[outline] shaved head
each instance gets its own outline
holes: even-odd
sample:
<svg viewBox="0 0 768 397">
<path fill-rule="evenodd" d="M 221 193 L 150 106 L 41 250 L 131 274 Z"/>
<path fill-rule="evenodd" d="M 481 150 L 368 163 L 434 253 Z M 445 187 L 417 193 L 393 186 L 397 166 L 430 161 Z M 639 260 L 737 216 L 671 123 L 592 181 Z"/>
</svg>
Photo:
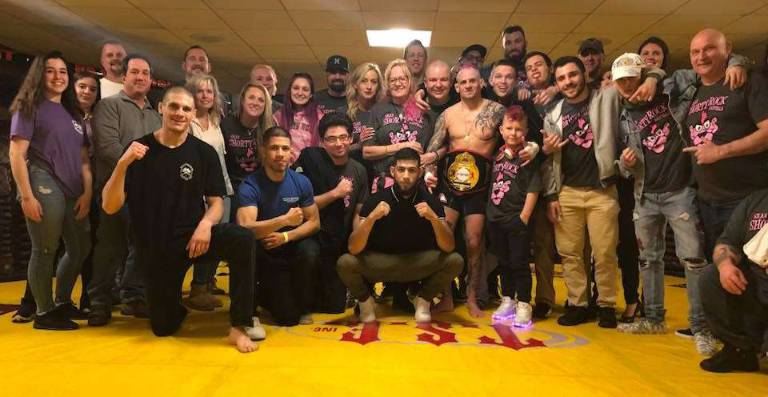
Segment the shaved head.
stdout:
<svg viewBox="0 0 768 397">
<path fill-rule="evenodd" d="M 429 63 L 425 72 L 425 76 L 431 76 L 447 74 L 450 75 L 450 68 L 448 64 L 444 61 L 437 59 L 439 60 L 434 60 Z"/>
<path fill-rule="evenodd" d="M 731 52 L 731 45 L 727 40 L 724 34 L 718 30 L 707 28 L 697 33 L 693 38 L 690 45 L 690 58 L 691 64 L 695 72 L 702 78 L 702 82 L 706 85 L 710 85 L 718 81 L 724 77 L 728 58 Z"/>
</svg>

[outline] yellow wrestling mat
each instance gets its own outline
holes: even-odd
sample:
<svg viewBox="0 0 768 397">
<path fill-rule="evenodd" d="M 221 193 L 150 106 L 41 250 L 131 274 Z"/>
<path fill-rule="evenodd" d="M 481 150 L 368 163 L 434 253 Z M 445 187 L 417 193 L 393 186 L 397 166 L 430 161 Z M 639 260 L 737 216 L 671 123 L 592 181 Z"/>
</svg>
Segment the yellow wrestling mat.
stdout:
<svg viewBox="0 0 768 397">
<path fill-rule="evenodd" d="M 471 319 L 463 305 L 454 312 L 435 315 L 432 324 L 419 329 L 410 316 L 391 313 L 379 306 L 379 322 L 364 327 L 356 323 L 351 309 L 344 315 L 314 315 L 315 324 L 290 328 L 266 326 L 268 337 L 254 354 L 240 354 L 225 342 L 229 316 L 223 309 L 212 313 L 191 312 L 177 336 L 158 339 L 151 334 L 146 320 L 126 318 L 115 312 L 110 326 L 89 329 L 83 320 L 80 331 L 59 332 L 34 330 L 30 324 L 11 324 L 11 312 L 0 316 L 0 396 L 277 396 L 612 396 L 768 396 L 768 368 L 757 374 L 709 374 L 697 368 L 701 357 L 696 352 L 692 341 L 675 336 L 674 329 L 686 327 L 686 301 L 682 278 L 667 277 L 668 334 L 663 336 L 627 335 L 589 323 L 575 327 L 561 327 L 556 324 L 557 311 L 525 332 L 491 324 L 490 311 L 483 319 Z M 0 283 L 0 304 L 17 304 L 23 291 L 24 282 Z M 561 278 L 556 279 L 558 301 L 563 301 L 566 292 Z M 226 277 L 219 277 L 219 285 L 225 284 Z"/>
</svg>

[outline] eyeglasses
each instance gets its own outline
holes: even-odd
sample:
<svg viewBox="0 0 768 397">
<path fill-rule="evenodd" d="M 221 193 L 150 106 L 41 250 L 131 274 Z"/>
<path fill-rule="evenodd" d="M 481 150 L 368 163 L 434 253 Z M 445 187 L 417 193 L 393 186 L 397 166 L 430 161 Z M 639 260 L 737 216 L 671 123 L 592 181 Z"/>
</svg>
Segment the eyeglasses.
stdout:
<svg viewBox="0 0 768 397">
<path fill-rule="evenodd" d="M 348 141 L 351 137 L 348 135 L 342 135 L 338 136 L 327 136 L 323 139 L 325 143 L 332 144 L 339 142 L 343 143 Z"/>
<path fill-rule="evenodd" d="M 408 82 L 408 77 L 406 76 L 400 76 L 402 77 L 391 78 L 388 80 L 389 84 L 402 83 L 404 84 Z"/>
</svg>

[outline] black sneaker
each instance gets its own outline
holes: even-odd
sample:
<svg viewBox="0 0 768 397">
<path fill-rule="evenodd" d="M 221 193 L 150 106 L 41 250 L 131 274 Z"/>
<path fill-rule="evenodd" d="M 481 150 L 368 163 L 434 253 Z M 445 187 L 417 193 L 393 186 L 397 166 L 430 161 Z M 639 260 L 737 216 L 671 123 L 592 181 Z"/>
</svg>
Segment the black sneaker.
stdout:
<svg viewBox="0 0 768 397">
<path fill-rule="evenodd" d="M 12 317 L 12 323 L 28 323 L 35 319 L 36 305 L 32 304 L 23 304 L 23 303 Z"/>
<path fill-rule="evenodd" d="M 725 373 L 737 371 L 748 372 L 754 372 L 759 371 L 759 363 L 756 351 L 741 349 L 726 344 L 722 349 L 711 357 L 700 362 L 700 367 L 706 371 L 720 373 Z"/>
<path fill-rule="evenodd" d="M 694 337 L 694 333 L 693 332 L 690 328 L 685 328 L 687 329 L 680 329 L 675 331 L 675 335 L 688 339 L 692 339 Z"/>
<path fill-rule="evenodd" d="M 78 324 L 65 317 L 62 313 L 54 309 L 51 311 L 42 315 L 36 316 L 32 328 L 44 330 L 76 330 L 79 328 Z"/>
<path fill-rule="evenodd" d="M 595 303 L 590 302 L 590 303 L 586 309 L 587 311 L 587 316 L 588 320 L 593 321 L 597 319 L 598 318 L 599 308 Z"/>
<path fill-rule="evenodd" d="M 578 325 L 584 323 L 588 321 L 588 316 L 586 308 L 582 307 L 569 306 L 563 315 L 559 317 L 557 321 L 559 325 L 566 326 L 573 326 Z"/>
<path fill-rule="evenodd" d="M 128 316 L 133 316 L 137 318 L 149 318 L 148 308 L 145 302 L 138 300 L 123 304 L 120 314 Z"/>
<path fill-rule="evenodd" d="M 65 318 L 72 320 L 84 320 L 88 318 L 86 315 L 71 303 L 61 305 L 57 306 L 55 310 L 61 314 Z"/>
<path fill-rule="evenodd" d="M 548 304 L 544 303 L 536 303 L 533 310 L 532 315 L 534 319 L 546 319 L 551 312 L 551 308 Z"/>
<path fill-rule="evenodd" d="M 598 326 L 604 328 L 617 328 L 617 322 L 615 310 L 614 308 L 599 308 L 597 316 L 598 318 Z"/>
<path fill-rule="evenodd" d="M 92 305 L 91 307 L 91 311 L 88 316 L 88 325 L 96 327 L 100 326 L 104 326 L 108 324 L 111 319 L 111 311 L 108 307 Z"/>
</svg>

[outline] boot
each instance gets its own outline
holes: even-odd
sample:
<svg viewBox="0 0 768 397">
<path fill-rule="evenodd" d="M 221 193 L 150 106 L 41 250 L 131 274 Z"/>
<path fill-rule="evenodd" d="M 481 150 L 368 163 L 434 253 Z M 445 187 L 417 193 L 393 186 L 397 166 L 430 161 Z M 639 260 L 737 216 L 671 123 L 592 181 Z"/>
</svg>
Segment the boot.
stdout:
<svg viewBox="0 0 768 397">
<path fill-rule="evenodd" d="M 207 285 L 200 285 L 192 283 L 191 286 L 191 290 L 187 302 L 187 306 L 192 309 L 202 311 L 213 311 L 215 308 L 214 297 L 209 293 Z"/>
</svg>

